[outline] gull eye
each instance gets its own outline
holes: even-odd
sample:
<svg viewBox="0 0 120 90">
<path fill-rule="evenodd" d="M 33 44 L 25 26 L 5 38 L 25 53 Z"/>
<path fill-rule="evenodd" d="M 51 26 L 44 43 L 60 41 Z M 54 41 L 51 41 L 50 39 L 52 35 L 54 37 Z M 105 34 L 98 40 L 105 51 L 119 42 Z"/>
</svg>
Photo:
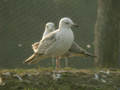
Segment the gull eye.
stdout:
<svg viewBox="0 0 120 90">
<path fill-rule="evenodd" d="M 65 24 L 69 24 L 69 22 L 65 22 Z"/>
<path fill-rule="evenodd" d="M 49 26 L 45 26 L 48 28 L 49 28 Z"/>
</svg>

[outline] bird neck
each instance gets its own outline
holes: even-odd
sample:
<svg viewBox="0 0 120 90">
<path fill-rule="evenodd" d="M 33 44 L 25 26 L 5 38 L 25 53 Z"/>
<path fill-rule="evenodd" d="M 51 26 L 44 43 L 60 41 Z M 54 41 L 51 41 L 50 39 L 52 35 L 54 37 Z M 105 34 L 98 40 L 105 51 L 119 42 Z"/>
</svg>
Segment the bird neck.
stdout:
<svg viewBox="0 0 120 90">
<path fill-rule="evenodd" d="M 49 31 L 45 29 L 44 34 L 43 32 L 43 36 L 44 36 L 50 33 L 51 32 L 47 32 Z"/>
</svg>

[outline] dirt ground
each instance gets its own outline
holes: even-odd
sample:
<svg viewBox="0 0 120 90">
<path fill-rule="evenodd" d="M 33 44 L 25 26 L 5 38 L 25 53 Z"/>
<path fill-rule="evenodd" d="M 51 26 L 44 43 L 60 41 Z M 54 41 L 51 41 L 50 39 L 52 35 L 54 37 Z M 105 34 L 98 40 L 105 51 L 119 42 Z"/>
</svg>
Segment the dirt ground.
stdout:
<svg viewBox="0 0 120 90">
<path fill-rule="evenodd" d="M 73 70 L 68 69 L 64 70 L 60 70 L 54 71 L 50 69 L 24 69 L 15 69 L 13 70 L 0 70 L 0 90 L 120 90 L 120 70 L 114 69 L 109 70 L 111 69 L 90 70 L 84 69 L 80 70 L 72 69 Z"/>
</svg>

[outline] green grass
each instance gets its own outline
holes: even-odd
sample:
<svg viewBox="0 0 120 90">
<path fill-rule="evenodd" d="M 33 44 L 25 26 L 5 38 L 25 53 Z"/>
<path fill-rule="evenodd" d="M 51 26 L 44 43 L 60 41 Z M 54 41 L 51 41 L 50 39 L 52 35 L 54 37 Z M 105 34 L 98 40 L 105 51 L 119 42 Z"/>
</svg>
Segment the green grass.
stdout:
<svg viewBox="0 0 120 90">
<path fill-rule="evenodd" d="M 100 81 L 102 80 L 95 80 L 94 78 L 94 74 L 96 73 L 102 76 L 103 74 L 100 73 L 101 69 L 102 71 L 106 71 L 109 69 L 107 68 L 99 68 L 83 69 L 79 69 L 71 68 L 67 67 L 67 68 L 57 70 L 56 73 L 56 74 L 60 73 L 57 71 L 66 71 L 59 74 L 61 74 L 61 78 L 57 79 L 54 79 L 53 76 L 54 73 L 53 72 L 54 69 L 52 68 L 43 68 L 25 69 L 1 69 L 0 72 L 0 76 L 5 84 L 6 85 L 0 85 L 0 90 L 118 90 L 118 89 L 120 86 L 120 69 L 113 70 L 110 70 L 110 75 L 106 75 L 105 73 L 106 78 L 102 78 L 106 80 L 106 83 L 102 82 Z M 17 78 L 13 76 L 16 74 L 19 75 L 23 80 L 21 81 Z M 11 74 L 10 76 L 6 76 L 2 74 L 5 72 L 10 72 Z"/>
</svg>

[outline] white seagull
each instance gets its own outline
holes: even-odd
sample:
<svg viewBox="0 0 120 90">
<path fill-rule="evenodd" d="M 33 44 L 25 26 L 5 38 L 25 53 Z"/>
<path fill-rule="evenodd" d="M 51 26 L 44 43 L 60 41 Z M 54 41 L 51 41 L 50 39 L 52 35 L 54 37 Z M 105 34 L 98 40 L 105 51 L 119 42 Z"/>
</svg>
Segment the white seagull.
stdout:
<svg viewBox="0 0 120 90">
<path fill-rule="evenodd" d="M 59 28 L 56 30 L 48 34 L 44 37 L 42 39 L 39 44 L 37 51 L 31 56 L 26 60 L 25 59 L 25 63 L 28 63 L 34 60 L 38 59 L 38 57 L 42 58 L 46 57 L 50 57 L 52 56 L 56 57 L 57 60 L 61 59 L 58 57 L 66 53 L 71 47 L 74 40 L 74 36 L 72 31 L 71 28 L 74 24 L 75 25 L 73 21 L 69 18 L 65 17 L 66 18 L 62 18 L 59 23 Z"/>
<path fill-rule="evenodd" d="M 88 52 L 84 49 L 82 48 L 74 41 L 71 47 L 68 51 L 69 52 L 66 52 L 63 56 L 62 54 L 61 58 L 65 58 L 67 62 L 67 58 L 70 57 L 78 56 L 82 57 L 86 57 L 91 56 L 89 57 L 94 57 L 96 56 Z M 55 24 L 51 22 L 50 22 L 48 23 L 47 23 L 45 27 L 45 31 L 43 35 L 43 39 L 44 37 L 44 36 L 48 34 L 53 31 L 55 31 Z M 38 48 L 39 42 L 35 42 L 37 43 L 32 44 L 32 48 L 34 52 L 36 52 Z M 29 64 L 36 63 L 41 59 L 41 56 L 40 57 L 39 55 L 38 59 L 30 61 L 29 63 L 28 61 Z M 57 67 L 60 67 L 59 63 L 60 62 L 56 60 Z M 43 57 L 42 55 L 43 58 L 47 58 L 45 57 Z"/>
<path fill-rule="evenodd" d="M 55 31 L 55 24 L 52 22 L 48 22 L 47 24 L 46 22 L 45 29 L 45 30 L 42 37 L 43 38 L 48 34 L 54 31 Z M 34 42 L 36 43 L 32 44 L 32 48 L 34 52 L 36 52 L 38 48 L 39 42 Z M 54 57 L 52 57 L 52 65 L 54 65 Z M 40 60 L 35 61 L 35 60 L 30 63 L 36 63 Z"/>
<path fill-rule="evenodd" d="M 46 22 L 45 29 L 45 30 L 43 34 L 42 39 L 48 34 L 51 32 L 55 31 L 55 24 L 52 22 L 48 22 L 47 24 Z M 32 44 L 32 48 L 34 52 L 37 52 L 38 47 L 39 43 L 40 42 L 34 42 L 36 43 Z"/>
</svg>

